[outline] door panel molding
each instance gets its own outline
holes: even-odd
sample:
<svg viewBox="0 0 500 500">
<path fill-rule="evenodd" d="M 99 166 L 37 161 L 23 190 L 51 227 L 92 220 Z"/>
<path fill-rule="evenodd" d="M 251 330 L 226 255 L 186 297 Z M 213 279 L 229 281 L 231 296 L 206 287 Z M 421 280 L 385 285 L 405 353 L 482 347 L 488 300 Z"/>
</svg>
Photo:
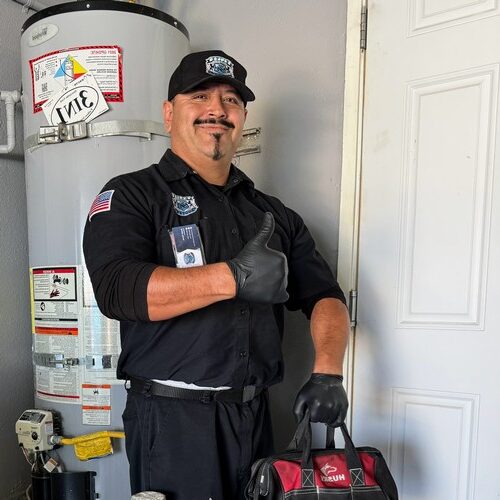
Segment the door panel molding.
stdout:
<svg viewBox="0 0 500 500">
<path fill-rule="evenodd" d="M 409 16 L 408 36 L 414 36 L 440 29 L 444 29 L 461 24 L 500 14 L 500 8 L 498 4 L 498 0 L 477 0 L 474 2 L 458 0 L 453 4 L 446 2 L 448 5 L 440 8 L 440 2 L 425 0 L 411 0 L 409 3 Z"/>
<path fill-rule="evenodd" d="M 389 456 L 390 467 L 399 486 L 401 496 L 411 498 L 450 498 L 451 492 L 456 492 L 455 500 L 465 500 L 471 498 L 475 487 L 475 469 L 479 416 L 479 395 L 459 393 L 399 388 L 393 388 L 393 403 L 391 437 Z M 416 461 L 415 457 L 428 457 L 425 461 Z M 432 492 L 425 489 L 434 484 Z"/>
<path fill-rule="evenodd" d="M 402 197 L 401 211 L 403 215 L 400 243 L 398 326 L 403 327 L 481 330 L 484 326 L 486 287 L 493 181 L 493 151 L 495 136 L 499 64 L 487 66 L 411 82 L 407 85 L 406 102 Z M 451 125 L 449 119 L 451 114 L 455 117 Z M 456 137 L 463 138 L 457 143 Z"/>
</svg>

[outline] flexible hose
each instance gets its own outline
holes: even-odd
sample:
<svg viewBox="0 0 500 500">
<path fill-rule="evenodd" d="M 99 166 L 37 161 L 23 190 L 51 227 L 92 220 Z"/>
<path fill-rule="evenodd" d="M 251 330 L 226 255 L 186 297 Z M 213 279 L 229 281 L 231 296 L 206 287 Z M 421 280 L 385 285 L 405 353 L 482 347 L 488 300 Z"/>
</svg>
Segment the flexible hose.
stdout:
<svg viewBox="0 0 500 500">
<path fill-rule="evenodd" d="M 67 438 L 63 437 L 60 442 L 61 444 L 66 445 L 71 445 L 78 444 L 83 442 L 90 441 L 104 437 L 115 438 L 125 438 L 125 433 L 120 431 L 100 431 L 94 433 L 78 436 L 71 438 Z"/>
<path fill-rule="evenodd" d="M 126 433 L 119 431 L 101 431 L 90 434 L 79 436 L 72 438 L 65 438 L 63 437 L 57 440 L 58 444 L 69 445 L 73 445 L 76 457 L 81 461 L 85 461 L 93 458 L 102 457 L 113 453 L 111 438 L 124 438 Z"/>
</svg>

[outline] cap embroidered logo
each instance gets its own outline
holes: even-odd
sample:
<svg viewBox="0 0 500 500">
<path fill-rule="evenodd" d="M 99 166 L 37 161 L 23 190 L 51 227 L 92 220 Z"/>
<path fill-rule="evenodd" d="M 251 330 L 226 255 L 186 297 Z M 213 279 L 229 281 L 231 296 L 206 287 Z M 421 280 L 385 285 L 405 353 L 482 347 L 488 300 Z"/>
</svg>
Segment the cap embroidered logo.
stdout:
<svg viewBox="0 0 500 500">
<path fill-rule="evenodd" d="M 211 56 L 205 60 L 206 66 L 206 73 L 211 75 L 220 76 L 229 76 L 234 78 L 234 66 L 232 62 L 228 59 L 220 56 Z"/>
</svg>

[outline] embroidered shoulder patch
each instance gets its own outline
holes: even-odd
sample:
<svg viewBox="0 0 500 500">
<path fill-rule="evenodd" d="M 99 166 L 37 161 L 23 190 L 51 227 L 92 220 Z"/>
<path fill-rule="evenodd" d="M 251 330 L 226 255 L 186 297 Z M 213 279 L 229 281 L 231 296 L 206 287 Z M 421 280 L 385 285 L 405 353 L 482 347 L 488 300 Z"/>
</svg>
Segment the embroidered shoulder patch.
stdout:
<svg viewBox="0 0 500 500">
<path fill-rule="evenodd" d="M 96 197 L 91 206 L 89 212 L 88 216 L 89 222 L 95 214 L 107 211 L 110 211 L 111 207 L 111 203 L 114 190 L 109 190 L 101 193 Z"/>
<path fill-rule="evenodd" d="M 194 196 L 182 196 L 172 193 L 173 206 L 176 213 L 180 216 L 187 216 L 194 213 L 198 210 L 198 206 L 196 203 Z"/>
</svg>

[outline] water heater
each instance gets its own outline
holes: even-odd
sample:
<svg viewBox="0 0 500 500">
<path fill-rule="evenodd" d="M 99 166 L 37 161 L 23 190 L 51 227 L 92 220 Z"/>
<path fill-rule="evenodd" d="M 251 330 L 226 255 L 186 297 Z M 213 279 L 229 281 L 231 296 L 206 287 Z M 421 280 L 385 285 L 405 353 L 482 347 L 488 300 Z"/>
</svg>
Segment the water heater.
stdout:
<svg viewBox="0 0 500 500">
<path fill-rule="evenodd" d="M 120 350 L 118 322 L 105 318 L 97 307 L 85 268 L 82 250 L 82 234 L 89 208 L 105 182 L 116 175 L 143 168 L 158 161 L 169 144 L 162 123 L 162 103 L 166 98 L 169 77 L 181 59 L 189 50 L 188 32 L 180 22 L 162 11 L 134 3 L 103 0 L 88 0 L 57 5 L 40 11 L 28 19 L 22 29 L 21 41 L 25 152 L 31 290 L 33 354 L 36 408 L 56 410 L 61 414 L 63 434 L 70 437 L 102 430 L 121 430 L 126 393 L 122 382 L 115 379 L 115 369 Z M 119 440 L 112 455 L 84 463 L 75 458 L 72 447 L 62 448 L 58 452 L 66 469 L 74 471 L 92 470 L 96 472 L 96 491 L 103 500 L 123 500 L 130 497 L 127 463 L 123 441 Z"/>
</svg>

